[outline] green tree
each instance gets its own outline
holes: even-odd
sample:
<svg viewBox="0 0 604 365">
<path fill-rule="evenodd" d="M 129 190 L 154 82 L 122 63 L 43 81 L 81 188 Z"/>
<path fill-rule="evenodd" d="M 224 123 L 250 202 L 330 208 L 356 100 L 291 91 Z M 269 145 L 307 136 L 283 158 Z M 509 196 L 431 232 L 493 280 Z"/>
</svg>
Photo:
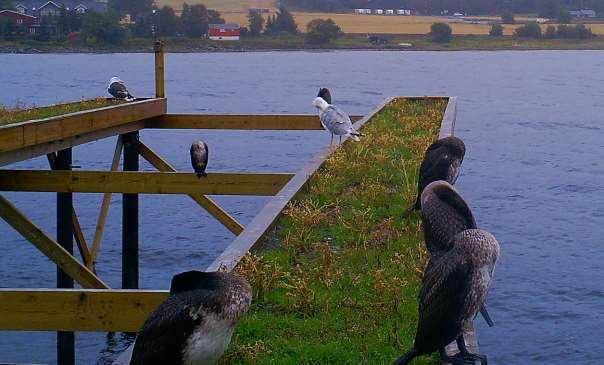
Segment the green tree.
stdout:
<svg viewBox="0 0 604 365">
<path fill-rule="evenodd" d="M 305 37 L 307 42 L 315 44 L 328 44 L 332 42 L 336 39 L 341 36 L 342 32 L 340 27 L 331 19 L 323 20 L 325 19 L 314 19 L 307 24 L 307 32 Z"/>
<path fill-rule="evenodd" d="M 431 24 L 431 30 L 429 34 L 430 37 L 433 42 L 442 43 L 449 43 L 452 39 L 452 30 L 450 26 L 445 23 L 439 22 Z"/>
<path fill-rule="evenodd" d="M 14 38 L 15 28 L 13 22 L 5 19 L 1 20 L 0 21 L 0 38 L 7 40 L 11 40 Z"/>
<path fill-rule="evenodd" d="M 80 31 L 82 27 L 82 15 L 77 13 L 75 10 L 66 10 L 64 7 L 56 20 L 57 33 L 60 35 L 66 35 L 72 32 Z"/>
<path fill-rule="evenodd" d="M 182 32 L 189 37 L 200 37 L 206 35 L 209 29 L 208 25 L 215 23 L 224 23 L 224 19 L 220 18 L 220 13 L 214 10 L 208 10 L 205 6 L 201 4 L 190 6 L 185 3 L 182 10 L 181 19 Z"/>
<path fill-rule="evenodd" d="M 250 9 L 248 13 L 249 31 L 249 35 L 254 36 L 259 36 L 261 33 L 263 29 L 264 23 L 264 19 L 260 13 L 259 11 Z"/>
<path fill-rule="evenodd" d="M 89 11 L 84 15 L 82 25 L 82 34 L 83 38 L 87 43 L 98 44 L 106 44 L 117 45 L 122 43 L 126 35 L 125 30 L 120 26 L 118 17 L 111 13 L 100 13 Z"/>
<path fill-rule="evenodd" d="M 111 9 L 121 16 L 126 14 L 130 14 L 133 18 L 137 18 L 144 15 L 151 13 L 153 6 L 154 0 L 109 0 L 108 5 L 110 9 Z"/>
<path fill-rule="evenodd" d="M 280 6 L 280 7 L 276 14 L 272 17 L 272 21 L 267 23 L 265 32 L 269 34 L 280 34 L 278 33 L 298 34 L 298 30 L 297 25 L 292 15 L 284 6 Z"/>
<path fill-rule="evenodd" d="M 515 35 L 519 37 L 530 38 L 541 38 L 542 34 L 542 31 L 540 25 L 536 22 L 532 21 L 520 27 L 515 30 Z"/>
<path fill-rule="evenodd" d="M 510 11 L 505 11 L 501 16 L 501 20 L 503 24 L 514 24 L 515 22 L 514 14 Z"/>
<path fill-rule="evenodd" d="M 504 29 L 502 25 L 500 24 L 493 24 L 489 32 L 489 35 L 493 37 L 499 37 L 503 36 L 503 31 Z"/>
<path fill-rule="evenodd" d="M 165 6 L 158 10 L 156 15 L 158 31 L 158 35 L 163 36 L 174 36 L 177 34 L 179 25 L 179 19 L 172 8 L 168 6 Z"/>
</svg>

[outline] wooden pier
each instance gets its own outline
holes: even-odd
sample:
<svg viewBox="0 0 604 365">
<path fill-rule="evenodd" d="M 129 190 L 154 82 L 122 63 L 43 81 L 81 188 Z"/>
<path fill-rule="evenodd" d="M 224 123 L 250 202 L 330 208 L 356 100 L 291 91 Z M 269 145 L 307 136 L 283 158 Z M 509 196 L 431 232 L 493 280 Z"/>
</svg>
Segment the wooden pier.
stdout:
<svg viewBox="0 0 604 365">
<path fill-rule="evenodd" d="M 0 289 L 0 331 L 57 331 L 57 358 L 60 365 L 75 365 L 75 341 L 73 332 L 85 331 L 104 332 L 136 332 L 148 315 L 169 293 L 165 290 L 139 290 L 139 233 L 144 234 L 144 228 L 139 221 L 139 194 L 186 194 L 235 235 L 233 242 L 206 270 L 232 270 L 246 253 L 253 249 L 278 219 L 286 205 L 307 183 L 309 179 L 330 155 L 333 150 L 326 147 L 306 168 L 296 172 L 262 173 L 211 173 L 200 181 L 193 172 L 179 172 L 168 162 L 140 139 L 139 131 L 147 129 L 317 130 L 323 129 L 316 115 L 212 115 L 168 114 L 164 88 L 164 57 L 161 45 L 157 45 L 155 54 L 156 70 L 156 97 L 108 107 L 8 125 L 0 126 L 0 216 L 43 254 L 57 265 L 57 288 L 39 289 Z M 111 198 L 114 193 L 123 194 L 122 213 L 122 286 L 118 289 L 109 287 L 94 271 L 100 250 Z M 43 231 L 7 199 L 1 195 L 2 191 L 53 192 L 57 194 L 57 225 L 56 240 Z M 73 147 L 104 138 L 114 138 L 116 142 L 110 171 L 72 170 Z M 273 197 L 249 225 L 244 226 L 206 195 L 241 195 L 268 196 Z M 73 203 L 75 193 L 104 193 L 92 242 L 86 242 Z M 45 155 L 49 158 L 49 170 L 21 170 L 1 169 L 7 165 Z M 456 116 L 456 99 L 450 97 L 441 128 L 440 138 L 452 134 Z M 390 99 L 365 117 L 353 117 L 357 128 L 368 122 Z M 159 171 L 138 172 L 141 156 Z M 123 157 L 123 171 L 118 171 L 119 162 Z M 74 239 L 79 256 L 74 255 Z M 73 289 L 75 282 L 84 289 Z"/>
</svg>

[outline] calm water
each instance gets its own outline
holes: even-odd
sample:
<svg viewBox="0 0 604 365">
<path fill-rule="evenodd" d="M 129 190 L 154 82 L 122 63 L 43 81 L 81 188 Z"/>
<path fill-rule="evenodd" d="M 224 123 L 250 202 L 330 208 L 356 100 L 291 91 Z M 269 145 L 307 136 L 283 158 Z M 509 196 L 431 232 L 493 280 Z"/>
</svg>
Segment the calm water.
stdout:
<svg viewBox="0 0 604 365">
<path fill-rule="evenodd" d="M 459 95 L 458 134 L 466 140 L 467 152 L 459 187 L 473 209 L 479 225 L 491 231 L 499 240 L 503 251 L 488 304 L 497 326 L 489 329 L 478 319 L 480 345 L 492 364 L 600 364 L 604 347 L 604 263 L 604 179 L 602 125 L 604 121 L 604 51 L 556 52 L 380 52 L 176 54 L 167 58 L 167 89 L 170 112 L 245 113 L 314 113 L 310 103 L 319 86 L 331 86 L 336 101 L 351 113 L 367 113 L 389 95 Z M 132 92 L 141 96 L 153 94 L 152 55 L 131 54 L 127 55 L 0 55 L 0 104 L 42 104 L 104 95 L 107 80 L 116 73 L 128 81 Z M 187 198 L 175 196 L 142 196 L 141 287 L 166 288 L 174 271 L 204 267 L 233 239 L 230 234 Z M 211 171 L 296 171 L 330 140 L 328 134 L 319 132 L 194 132 L 144 131 L 141 137 L 180 169 L 188 169 L 188 145 L 194 137 L 202 136 L 211 144 Z M 55 267 L 1 221 L 2 253 L 0 260 L 0 287 L 53 287 Z M 54 335 L 46 333 L 0 333 L 0 361 L 54 363 Z M 99 273 L 111 286 L 119 287 L 120 197 L 115 195 L 100 258 Z M 48 232 L 54 232 L 54 195 L 22 193 L 6 195 Z M 93 364 L 100 355 L 110 357 L 120 343 L 101 334 L 78 334 L 78 363 Z M 74 149 L 75 164 L 88 168 L 109 168 L 114 142 L 112 138 Z M 245 224 L 267 202 L 264 198 L 216 197 L 221 204 Z M 79 194 L 75 200 L 87 238 L 91 241 L 101 196 Z M 40 158 L 17 167 L 46 168 L 46 161 Z"/>
</svg>

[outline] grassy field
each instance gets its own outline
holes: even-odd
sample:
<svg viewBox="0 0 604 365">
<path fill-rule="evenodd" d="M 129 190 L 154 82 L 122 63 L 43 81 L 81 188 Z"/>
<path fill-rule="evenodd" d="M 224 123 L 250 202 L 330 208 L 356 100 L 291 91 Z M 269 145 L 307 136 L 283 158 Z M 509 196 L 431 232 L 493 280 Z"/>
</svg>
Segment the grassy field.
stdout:
<svg viewBox="0 0 604 365">
<path fill-rule="evenodd" d="M 190 5 L 198 4 L 202 4 L 209 8 L 217 10 L 225 13 L 232 12 L 247 13 L 249 8 L 275 8 L 275 0 L 156 0 L 156 3 L 160 6 L 168 5 L 176 9 L 181 9 L 184 2 Z"/>
<path fill-rule="evenodd" d="M 417 295 L 427 257 L 418 215 L 408 221 L 400 218 L 414 198 L 418 168 L 426 147 L 435 140 L 446 105 L 446 99 L 398 100 L 388 106 L 362 130 L 368 135 L 360 142 L 348 144 L 336 151 L 310 182 L 308 190 L 288 205 L 274 235 L 267 242 L 264 250 L 254 256 L 246 256 L 235 270 L 248 278 L 254 289 L 254 300 L 250 311 L 238 326 L 228 353 L 221 364 L 389 364 L 411 346 L 415 333 L 417 317 Z M 415 361 L 414 365 L 438 363 L 437 358 L 428 356 Z"/>
<path fill-rule="evenodd" d="M 389 16 L 367 15 L 344 14 L 324 13 L 298 13 L 293 13 L 300 31 L 306 31 L 306 24 L 312 20 L 318 18 L 326 19 L 331 18 L 340 26 L 345 33 L 364 33 L 401 34 L 427 34 L 430 30 L 430 26 L 436 22 L 447 22 L 452 28 L 453 34 L 460 35 L 484 35 L 488 34 L 491 27 L 489 24 L 474 24 L 461 22 L 455 19 L 431 16 Z M 246 14 L 242 13 L 229 13 L 223 15 L 228 22 L 233 22 L 245 25 L 248 23 Z M 595 34 L 604 35 L 604 24 L 586 24 Z M 504 25 L 504 34 L 508 35 L 512 35 L 514 31 L 520 24 Z M 519 18 L 518 21 L 525 21 L 530 18 Z M 542 24 L 544 31 L 547 25 Z M 484 18 L 485 21 L 490 18 Z"/>
<path fill-rule="evenodd" d="M 31 120 L 48 118 L 54 116 L 103 107 L 113 105 L 120 102 L 103 98 L 99 98 L 100 99 L 86 100 L 72 103 L 60 104 L 49 106 L 33 108 L 12 107 L 8 108 L 0 105 L 0 125 L 4 125 L 14 123 Z"/>
</svg>

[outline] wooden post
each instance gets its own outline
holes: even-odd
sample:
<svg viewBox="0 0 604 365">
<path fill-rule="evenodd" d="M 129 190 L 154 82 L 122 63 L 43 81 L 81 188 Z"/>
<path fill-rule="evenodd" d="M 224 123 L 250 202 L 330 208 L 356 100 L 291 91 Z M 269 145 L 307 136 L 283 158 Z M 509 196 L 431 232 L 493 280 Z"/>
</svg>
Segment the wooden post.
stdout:
<svg viewBox="0 0 604 365">
<path fill-rule="evenodd" d="M 138 282 L 139 262 L 138 257 L 139 235 L 138 206 L 138 194 L 123 194 L 122 213 L 122 288 L 127 289 L 138 289 Z M 123 171 L 139 171 L 138 140 L 139 136 L 138 132 L 132 132 L 122 135 L 122 139 L 124 147 Z"/>
<path fill-rule="evenodd" d="M 158 98 L 165 98 L 165 91 L 164 72 L 165 70 L 163 45 L 161 41 L 157 40 L 154 44 L 155 58 L 155 74 L 156 96 Z"/>
<path fill-rule="evenodd" d="M 73 238 L 74 230 L 72 216 L 73 204 L 72 193 L 57 193 L 57 241 L 63 248 L 73 255 Z M 73 332 L 57 332 L 57 363 L 60 365 L 75 365 L 75 337 Z M 58 170 L 71 170 L 72 158 L 72 149 L 68 148 L 57 153 L 55 168 Z M 57 288 L 74 288 L 74 280 L 57 266 Z"/>
</svg>

